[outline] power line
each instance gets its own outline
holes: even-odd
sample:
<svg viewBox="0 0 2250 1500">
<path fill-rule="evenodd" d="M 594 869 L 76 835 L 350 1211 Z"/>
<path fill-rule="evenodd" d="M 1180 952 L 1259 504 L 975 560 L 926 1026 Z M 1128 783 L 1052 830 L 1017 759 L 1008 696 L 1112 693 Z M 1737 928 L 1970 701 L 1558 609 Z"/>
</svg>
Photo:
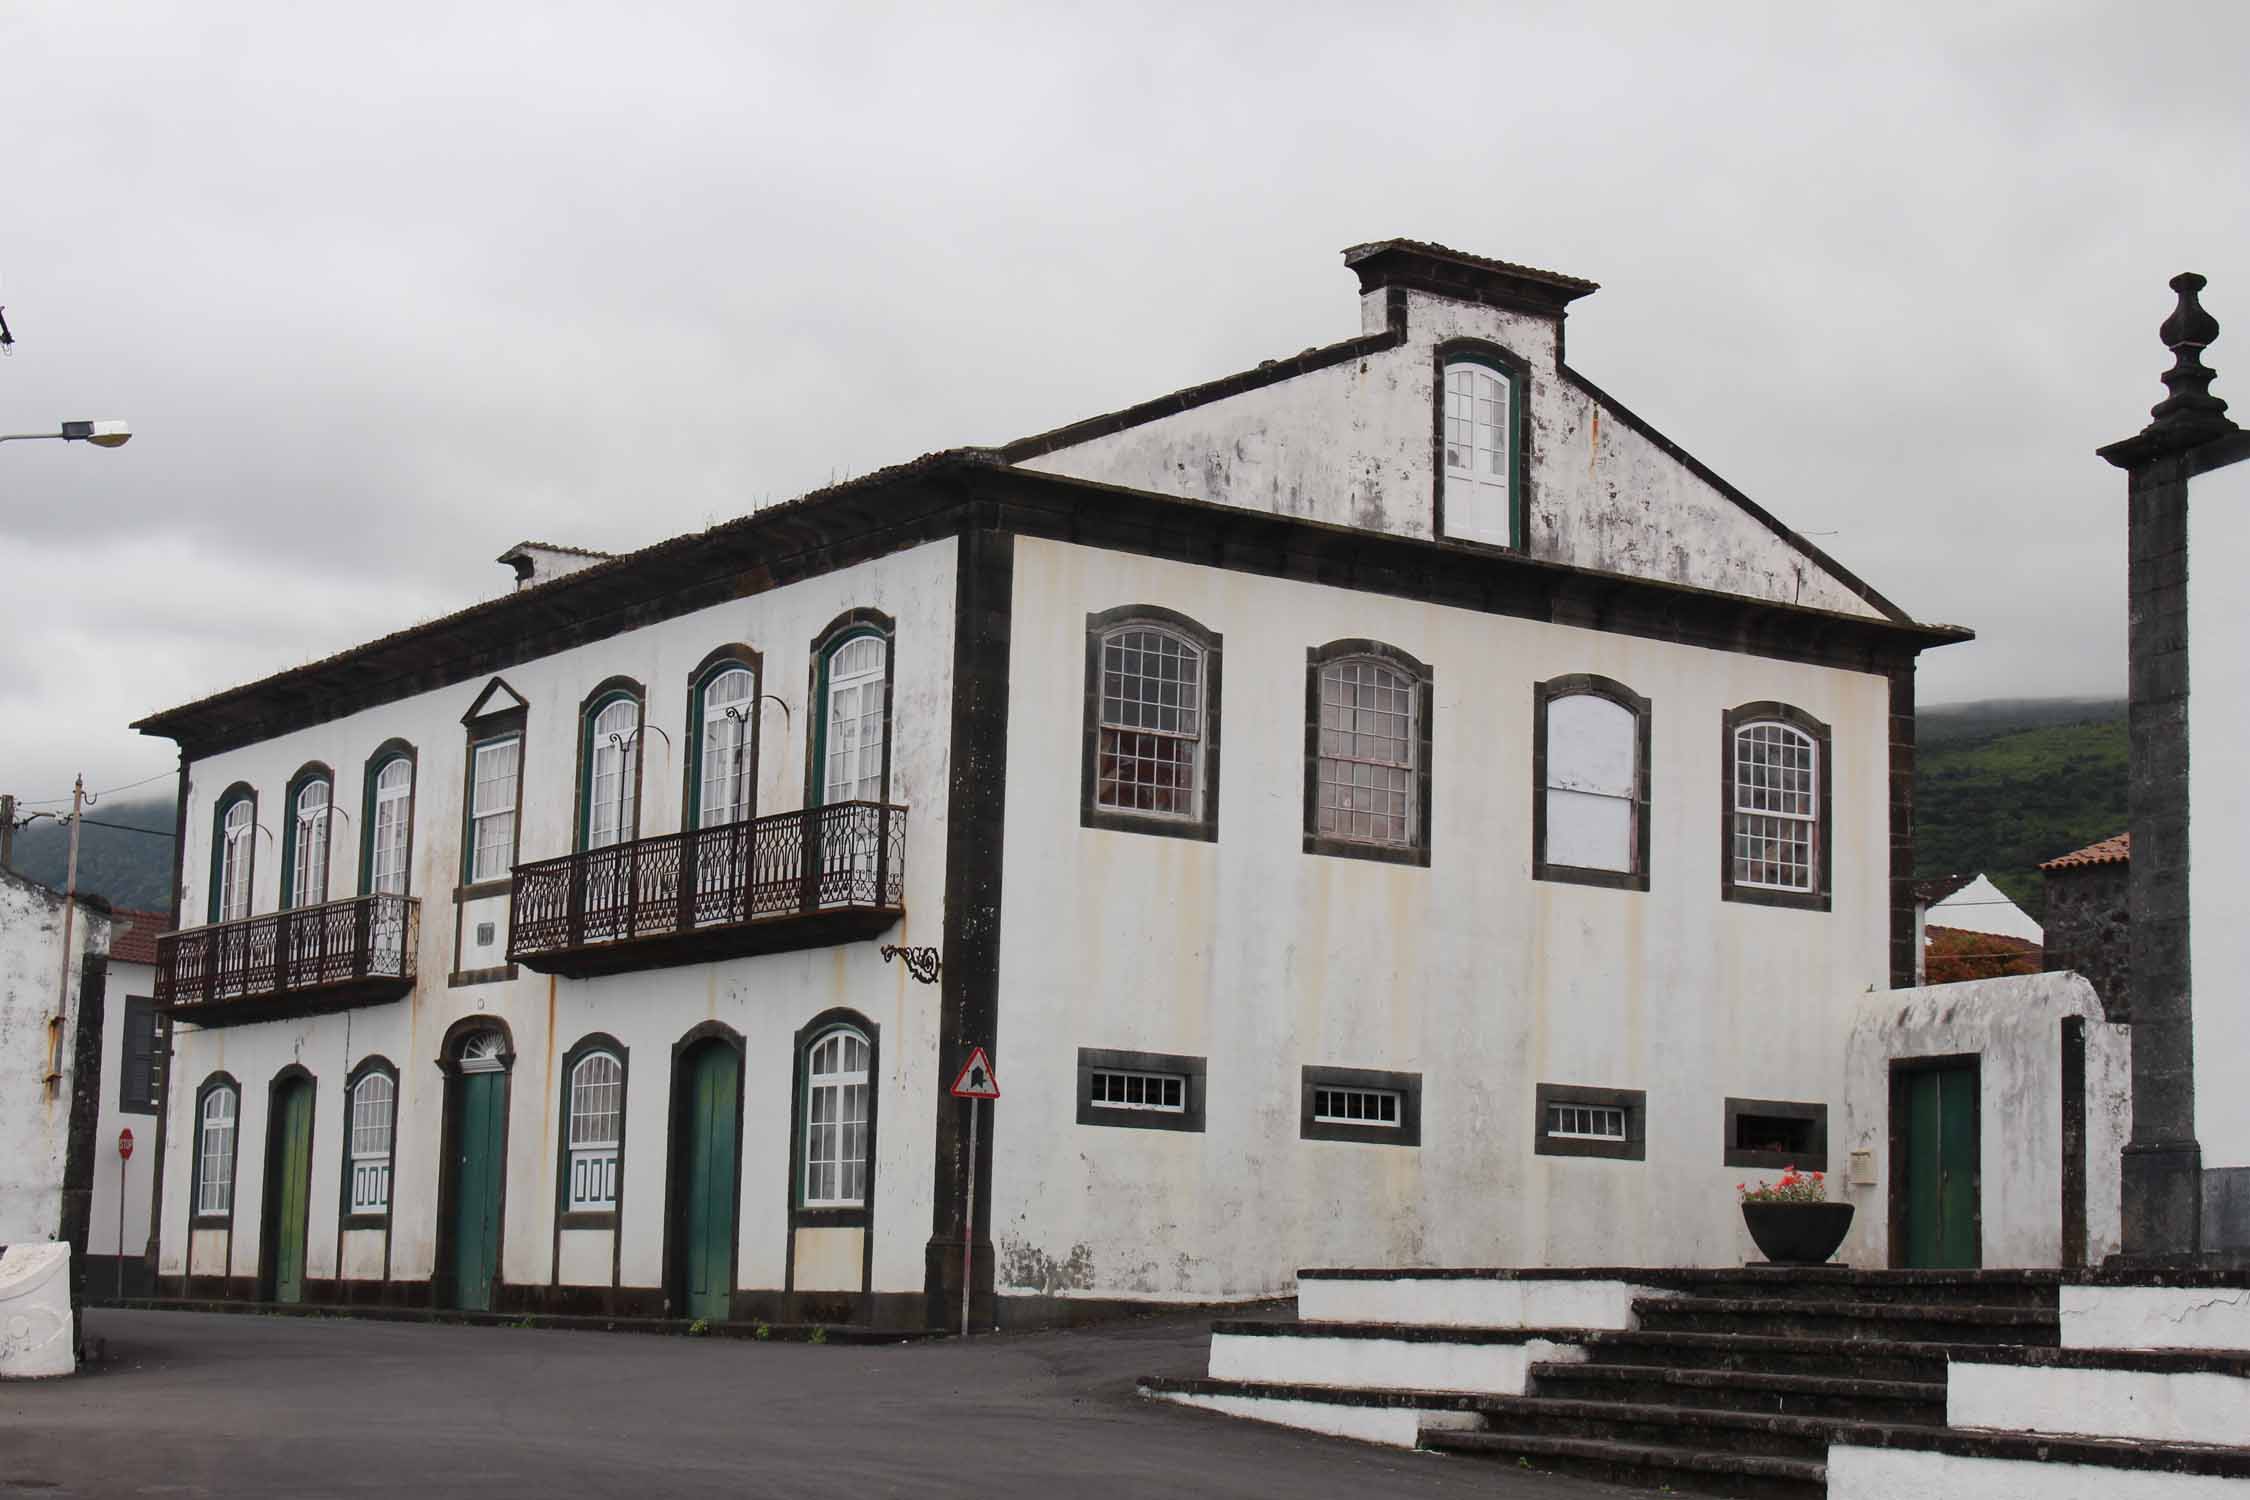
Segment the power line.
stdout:
<svg viewBox="0 0 2250 1500">
<path fill-rule="evenodd" d="M 84 817 L 82 821 L 88 825 L 122 831 L 133 832 L 172 840 L 176 836 L 171 830 L 153 829 L 115 823 Z"/>
<path fill-rule="evenodd" d="M 154 782 L 175 776 L 177 772 L 167 771 L 156 774 L 137 782 L 87 794 L 89 802 L 120 792 L 136 789 Z M 55 798 L 43 799 L 18 799 L 18 806 L 43 806 L 71 802 L 73 797 L 70 793 Z"/>
</svg>

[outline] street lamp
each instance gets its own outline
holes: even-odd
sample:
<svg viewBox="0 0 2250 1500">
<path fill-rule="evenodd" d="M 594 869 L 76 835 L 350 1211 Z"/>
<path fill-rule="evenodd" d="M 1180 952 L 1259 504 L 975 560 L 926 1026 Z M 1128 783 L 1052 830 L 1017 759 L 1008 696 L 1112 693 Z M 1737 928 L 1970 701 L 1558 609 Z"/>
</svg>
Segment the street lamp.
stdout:
<svg viewBox="0 0 2250 1500">
<path fill-rule="evenodd" d="M 0 442 L 40 439 L 57 439 L 65 441 L 86 441 L 98 447 L 109 448 L 120 447 L 130 440 L 131 430 L 124 420 L 66 421 L 61 423 L 59 431 L 10 434 L 0 434 Z"/>
</svg>

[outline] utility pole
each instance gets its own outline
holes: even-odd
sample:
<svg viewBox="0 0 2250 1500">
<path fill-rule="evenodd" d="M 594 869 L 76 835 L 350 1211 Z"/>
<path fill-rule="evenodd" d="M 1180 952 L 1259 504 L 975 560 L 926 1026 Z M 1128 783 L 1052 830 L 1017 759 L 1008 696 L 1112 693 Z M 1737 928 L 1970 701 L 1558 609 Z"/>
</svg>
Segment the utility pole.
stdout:
<svg viewBox="0 0 2250 1500">
<path fill-rule="evenodd" d="M 83 807 L 86 799 L 82 773 L 74 783 L 66 879 L 61 961 L 59 965 L 57 1008 L 49 1020 L 50 1040 L 50 1057 L 45 1079 L 46 1093 L 51 1100 L 59 1089 L 61 1056 L 67 1013 L 78 860 Z"/>
<path fill-rule="evenodd" d="M 12 849 L 15 826 L 15 809 L 16 799 L 13 794 L 0 794 L 0 869 L 12 870 Z"/>
</svg>

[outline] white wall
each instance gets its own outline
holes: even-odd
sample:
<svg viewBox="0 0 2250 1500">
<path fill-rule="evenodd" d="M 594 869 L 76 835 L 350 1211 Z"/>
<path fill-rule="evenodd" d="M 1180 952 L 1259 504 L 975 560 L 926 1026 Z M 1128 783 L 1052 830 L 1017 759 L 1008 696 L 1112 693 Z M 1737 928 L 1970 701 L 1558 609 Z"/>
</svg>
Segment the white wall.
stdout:
<svg viewBox="0 0 2250 1500">
<path fill-rule="evenodd" d="M 418 986 L 408 999 L 322 1017 L 217 1028 L 176 1027 L 160 1271 L 175 1276 L 186 1268 L 195 1089 L 213 1071 L 230 1071 L 244 1089 L 231 1274 L 254 1275 L 271 1078 L 293 1061 L 317 1076 L 308 1277 L 336 1275 L 344 1080 L 354 1065 L 379 1052 L 400 1070 L 390 1266 L 394 1278 L 428 1277 L 434 1257 L 442 1077 L 434 1062 L 449 1026 L 476 1013 L 505 1020 L 518 1052 L 511 1079 L 501 1277 L 507 1282 L 547 1284 L 552 1274 L 562 1056 L 586 1032 L 608 1031 L 629 1049 L 621 1284 L 660 1283 L 670 1048 L 694 1024 L 717 1019 L 746 1037 L 739 1286 L 778 1289 L 786 1243 L 787 1152 L 794 1032 L 828 1007 L 855 1008 L 878 1026 L 881 1058 L 874 1289 L 920 1291 L 931 1212 L 930 1123 L 935 1114 L 936 992 L 881 961 L 874 941 L 580 981 L 523 971 L 515 980 L 450 988 L 463 811 L 464 715 L 485 684 L 481 678 L 194 763 L 187 797 L 186 924 L 204 921 L 214 799 L 238 778 L 259 787 L 259 822 L 277 832 L 285 783 L 309 759 L 335 768 L 339 803 L 331 894 L 357 891 L 360 794 L 366 756 L 393 735 L 419 747 L 410 891 L 423 902 Z M 682 737 L 690 672 L 714 646 L 740 641 L 764 652 L 764 687 L 789 703 L 790 717 L 765 704 L 757 808 L 760 815 L 802 806 L 810 641 L 843 610 L 868 606 L 896 616 L 892 799 L 909 804 L 904 923 L 882 941 L 936 943 L 942 930 L 955 547 L 949 538 L 502 671 L 528 703 L 520 858 L 535 861 L 572 849 L 579 703 L 601 679 L 625 673 L 647 687 L 647 721 L 673 738 L 649 736 L 639 829 L 644 836 L 675 831 L 682 816 Z M 273 911 L 280 891 L 278 842 L 260 837 L 252 909 Z M 355 1234 L 340 1255 L 363 1275 L 380 1271 L 380 1236 Z M 569 1260 L 608 1281 L 608 1233 L 599 1247 L 574 1243 Z M 201 1234 L 198 1255 L 223 1259 L 223 1238 Z"/>
<path fill-rule="evenodd" d="M 1499 344 L 1531 364 L 1527 553 L 1547 560 L 1860 615 L 1879 613 L 1822 568 L 1558 372 L 1555 321 L 1413 292 L 1408 295 L 1407 340 L 1398 348 L 1268 385 L 1029 460 L 1026 468 L 1410 536 L 1432 535 L 1435 344 L 1469 336 Z M 1367 330 L 1382 329 L 1384 292 L 1363 299 Z"/>
<path fill-rule="evenodd" d="M 2190 962 L 2194 985 L 2195 1130 L 2205 1168 L 2250 1167 L 2250 1090 L 2236 1085 L 2250 1056 L 2250 926 L 2242 920 L 2243 893 L 2250 888 L 2250 791 L 2238 769 L 2242 746 L 2250 736 L 2250 604 L 2229 575 L 2250 552 L 2250 462 L 2241 462 L 2190 480 L 2188 517 L 2189 793 L 2193 824 L 2190 842 Z"/>
<path fill-rule="evenodd" d="M 119 1110 L 127 997 L 154 997 L 154 970 L 150 965 L 112 961 L 108 969 L 105 997 L 99 1114 L 94 1143 L 94 1182 L 88 1246 L 90 1256 L 118 1256 L 121 1213 L 124 1257 L 139 1258 L 147 1248 L 151 1194 L 157 1158 L 157 1115 Z M 135 1155 L 121 1163 L 116 1148 L 121 1129 L 131 1128 L 135 1139 Z M 114 1292 L 114 1282 L 102 1281 L 91 1290 L 98 1294 Z"/>
<path fill-rule="evenodd" d="M 1841 1102 L 1841 1035 L 1853 993 L 1888 984 L 1887 684 L 1884 679 L 1022 538 L 1016 545 L 998 1068 L 1002 1080 L 993 1227 L 1003 1290 L 1151 1296 L 1284 1292 L 1300 1265 L 1727 1264 L 1750 1256 L 1721 1147 L 1726 1096 Z M 1176 608 L 1224 637 L 1219 840 L 1211 844 L 1079 826 L 1086 614 L 1136 602 Z M 1427 869 L 1302 853 L 1305 650 L 1345 636 L 1383 640 L 1434 667 L 1434 849 Z M 1652 889 L 1644 894 L 1530 880 L 1533 683 L 1577 671 L 1610 675 L 1652 698 Z M 1759 698 L 1793 702 L 1833 728 L 1834 909 L 1826 914 L 1720 901 L 1720 726 L 1725 710 Z M 1183 1133 L 1073 1125 L 1078 1046 L 1200 1055 L 1208 1059 L 1207 1131 Z M 1299 1141 L 1299 1068 L 1306 1063 L 1422 1073 L 1420 1148 Z M 1646 1162 L 1534 1156 L 1534 1086 L 1540 1082 L 1648 1090 Z"/>
<path fill-rule="evenodd" d="M 2130 1027 L 2109 1024 L 2091 984 L 2075 973 L 2061 972 L 1992 979 L 1867 995 L 1858 1002 L 1848 1041 L 1846 1109 L 1830 1123 L 1831 1196 L 1858 1205 L 1843 1257 L 1858 1265 L 1888 1264 L 1890 1065 L 1894 1059 L 1976 1054 L 1980 1065 L 1980 1175 L 1984 1265 L 1990 1267 L 2059 1266 L 2062 1254 L 2061 1181 L 2062 1160 L 2061 1019 L 2084 1017 L 2086 1038 L 2088 1261 L 2094 1265 L 2119 1248 L 2119 1153 L 2130 1134 Z M 1875 1182 L 1851 1187 L 1846 1169 L 1853 1149 L 1872 1153 Z"/>
<path fill-rule="evenodd" d="M 50 1241 L 61 1234 L 61 1198 L 71 1100 L 78 1083 L 75 1061 L 84 955 L 106 952 L 111 924 L 108 917 L 80 904 L 73 921 L 68 954 L 68 993 L 60 1058 L 61 1080 L 51 1093 L 44 1083 L 53 1048 L 48 1023 L 56 1009 L 63 952 L 64 902 L 59 895 L 11 873 L 0 872 L 0 1244 Z"/>
</svg>

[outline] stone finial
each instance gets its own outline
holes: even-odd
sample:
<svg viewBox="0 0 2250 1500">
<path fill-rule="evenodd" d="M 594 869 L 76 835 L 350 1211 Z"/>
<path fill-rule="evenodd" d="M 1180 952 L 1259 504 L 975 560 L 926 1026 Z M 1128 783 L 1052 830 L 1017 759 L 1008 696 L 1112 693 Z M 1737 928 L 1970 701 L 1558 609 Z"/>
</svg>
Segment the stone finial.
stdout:
<svg viewBox="0 0 2250 1500">
<path fill-rule="evenodd" d="M 2217 340 L 2220 324 L 2201 305 L 2197 296 L 2207 283 L 2202 275 L 2185 271 L 2168 282 L 2179 300 L 2159 329 L 2159 338 L 2175 355 L 2173 367 L 2161 377 L 2169 394 L 2151 409 L 2152 420 L 2139 435 L 2099 450 L 2101 455 L 2121 467 L 2132 467 L 2162 454 L 2183 450 L 2239 429 L 2226 415 L 2227 402 L 2209 392 L 2216 373 L 2202 363 L 2202 352 Z"/>
</svg>

